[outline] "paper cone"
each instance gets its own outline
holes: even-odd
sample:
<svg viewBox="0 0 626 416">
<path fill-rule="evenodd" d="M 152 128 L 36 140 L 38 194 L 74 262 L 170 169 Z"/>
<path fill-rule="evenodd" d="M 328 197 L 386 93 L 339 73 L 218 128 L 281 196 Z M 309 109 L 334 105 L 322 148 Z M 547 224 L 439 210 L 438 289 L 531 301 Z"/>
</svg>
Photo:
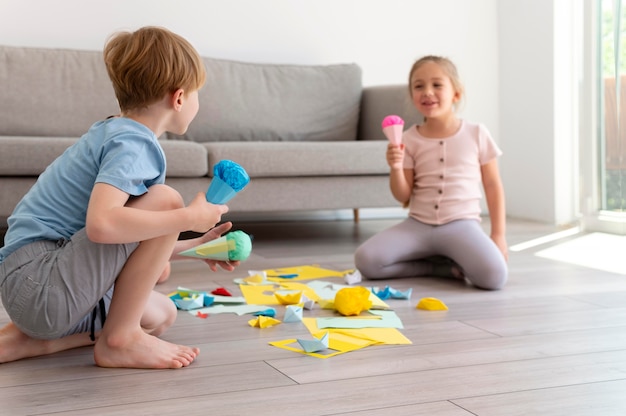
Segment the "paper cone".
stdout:
<svg viewBox="0 0 626 416">
<path fill-rule="evenodd" d="M 234 241 L 230 243 L 225 235 L 216 239 L 179 253 L 181 255 L 198 258 L 220 260 L 226 261 L 229 260 L 229 250 L 234 248 Z"/>
<path fill-rule="evenodd" d="M 383 132 L 390 142 L 398 147 L 402 141 L 402 136 L 404 124 L 396 124 L 394 125 L 390 125 L 383 128 Z"/>
<path fill-rule="evenodd" d="M 233 188 L 217 176 L 214 176 L 211 181 L 210 185 L 206 193 L 206 198 L 208 202 L 215 204 L 224 204 L 234 197 L 238 193 Z"/>
</svg>

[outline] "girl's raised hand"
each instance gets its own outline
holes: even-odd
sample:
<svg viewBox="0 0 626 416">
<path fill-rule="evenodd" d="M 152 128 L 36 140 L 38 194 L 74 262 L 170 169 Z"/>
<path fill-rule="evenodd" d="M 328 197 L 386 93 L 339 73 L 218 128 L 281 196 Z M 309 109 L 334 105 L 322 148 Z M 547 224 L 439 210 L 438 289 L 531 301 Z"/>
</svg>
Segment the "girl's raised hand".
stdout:
<svg viewBox="0 0 626 416">
<path fill-rule="evenodd" d="M 388 164 L 392 170 L 403 170 L 403 163 L 405 147 L 403 143 L 399 145 L 394 145 L 396 144 L 389 143 L 387 147 L 386 158 Z"/>
</svg>

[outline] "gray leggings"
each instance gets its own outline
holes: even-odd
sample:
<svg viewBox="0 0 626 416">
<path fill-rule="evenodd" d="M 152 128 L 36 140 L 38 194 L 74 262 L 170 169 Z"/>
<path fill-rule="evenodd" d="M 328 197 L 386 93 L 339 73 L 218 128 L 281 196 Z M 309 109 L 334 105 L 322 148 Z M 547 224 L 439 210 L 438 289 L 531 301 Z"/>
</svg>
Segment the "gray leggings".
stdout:
<svg viewBox="0 0 626 416">
<path fill-rule="evenodd" d="M 422 223 L 412 218 L 408 218 L 398 224 L 371 237 L 358 248 L 355 254 L 355 265 L 365 279 L 375 279 L 394 278 L 438 275 L 437 270 L 442 261 L 435 260 L 442 256 L 457 264 L 466 278 L 475 286 L 483 289 L 494 290 L 502 288 L 506 282 L 508 273 L 506 261 L 494 242 L 485 234 L 478 221 L 469 219 L 455 221 L 442 225 L 430 225 Z"/>
</svg>

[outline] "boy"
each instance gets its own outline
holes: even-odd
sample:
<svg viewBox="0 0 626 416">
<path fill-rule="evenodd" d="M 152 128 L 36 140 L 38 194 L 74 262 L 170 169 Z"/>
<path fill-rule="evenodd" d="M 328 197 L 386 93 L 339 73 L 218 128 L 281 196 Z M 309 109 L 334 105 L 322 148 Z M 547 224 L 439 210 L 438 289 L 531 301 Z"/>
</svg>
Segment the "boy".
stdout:
<svg viewBox="0 0 626 416">
<path fill-rule="evenodd" d="M 200 351 L 196 348 L 168 343 L 156 337 L 175 322 L 177 311 L 171 299 L 153 290 L 156 283 L 167 278 L 170 260 L 178 259 L 175 253 L 216 238 L 230 229 L 231 223 L 221 224 L 197 239 L 178 241 L 179 232 L 188 230 L 203 232 L 214 227 L 228 210 L 227 206 L 209 204 L 201 191 L 187 207 L 178 192 L 165 185 L 165 158 L 157 138 L 166 131 L 183 135 L 199 109 L 198 92 L 205 82 L 206 72 L 199 54 L 185 39 L 163 28 L 146 27 L 133 32 L 120 32 L 110 38 L 104 48 L 104 59 L 121 111 L 120 115 L 96 122 L 82 138 L 47 168 L 10 216 L 4 247 L 0 249 L 0 290 L 3 304 L 12 321 L 0 330 L 0 363 L 93 344 L 95 364 L 104 367 L 154 368 L 178 368 L 190 365 Z M 237 263 L 207 261 L 212 270 L 233 270 Z"/>
</svg>

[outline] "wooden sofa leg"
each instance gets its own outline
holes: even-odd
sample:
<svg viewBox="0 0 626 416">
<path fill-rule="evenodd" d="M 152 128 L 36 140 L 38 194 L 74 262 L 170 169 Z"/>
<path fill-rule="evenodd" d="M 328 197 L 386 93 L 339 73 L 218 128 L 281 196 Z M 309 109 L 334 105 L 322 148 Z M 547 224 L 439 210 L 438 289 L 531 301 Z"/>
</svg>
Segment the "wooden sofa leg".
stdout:
<svg viewBox="0 0 626 416">
<path fill-rule="evenodd" d="M 359 210 L 358 208 L 354 208 L 353 211 L 353 218 L 355 223 L 358 223 L 359 221 Z"/>
</svg>

